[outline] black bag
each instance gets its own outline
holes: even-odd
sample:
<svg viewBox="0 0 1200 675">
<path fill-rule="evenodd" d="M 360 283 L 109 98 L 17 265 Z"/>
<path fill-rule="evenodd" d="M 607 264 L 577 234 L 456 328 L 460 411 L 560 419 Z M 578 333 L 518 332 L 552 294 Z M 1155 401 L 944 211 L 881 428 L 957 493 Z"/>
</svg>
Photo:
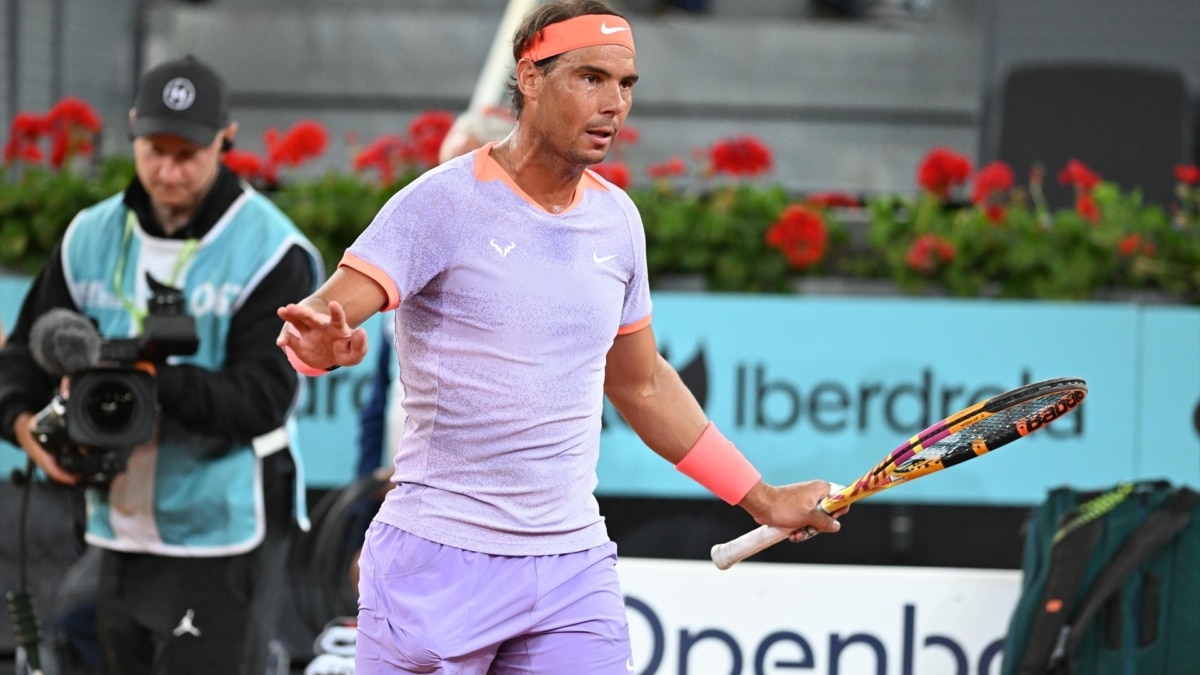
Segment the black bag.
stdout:
<svg viewBox="0 0 1200 675">
<path fill-rule="evenodd" d="M 1106 491 L 1083 492 L 1064 487 L 1052 490 L 1045 502 L 1034 509 L 1026 526 L 1022 594 L 1010 620 L 1001 671 L 1001 675 L 1194 675 L 1200 672 L 1200 493 L 1161 480 L 1120 484 Z"/>
</svg>

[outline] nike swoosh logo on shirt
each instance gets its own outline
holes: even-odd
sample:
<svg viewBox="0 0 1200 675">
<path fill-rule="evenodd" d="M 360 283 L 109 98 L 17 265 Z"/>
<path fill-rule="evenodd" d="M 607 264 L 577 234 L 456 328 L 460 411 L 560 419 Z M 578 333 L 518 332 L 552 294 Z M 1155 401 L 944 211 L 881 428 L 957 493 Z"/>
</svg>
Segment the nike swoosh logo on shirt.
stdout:
<svg viewBox="0 0 1200 675">
<path fill-rule="evenodd" d="M 598 252 L 593 252 L 593 260 L 596 264 L 600 264 L 616 258 L 617 254 L 608 255 L 602 257 L 598 255 Z"/>
<path fill-rule="evenodd" d="M 600 29 L 601 33 L 606 35 L 610 35 L 619 32 L 628 30 L 628 28 L 621 26 L 612 27 L 608 27 L 605 22 L 602 22 Z"/>
</svg>

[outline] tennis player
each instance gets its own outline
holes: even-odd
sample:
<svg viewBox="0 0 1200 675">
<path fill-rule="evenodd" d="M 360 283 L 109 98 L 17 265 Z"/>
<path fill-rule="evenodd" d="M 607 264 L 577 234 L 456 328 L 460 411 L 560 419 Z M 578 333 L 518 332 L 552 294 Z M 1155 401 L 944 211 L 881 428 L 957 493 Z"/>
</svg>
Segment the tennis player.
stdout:
<svg viewBox="0 0 1200 675">
<path fill-rule="evenodd" d="M 816 506 L 830 491 L 824 480 L 772 487 L 711 422 L 674 370 L 657 352 L 651 317 L 642 221 L 628 195 L 586 168 L 602 161 L 629 113 L 638 76 L 632 26 L 609 6 L 596 0 L 563 0 L 534 8 L 514 34 L 515 82 L 510 86 L 516 127 L 508 137 L 435 167 L 395 195 L 346 252 L 338 269 L 314 295 L 278 311 L 286 323 L 278 341 L 299 371 L 314 374 L 362 361 L 368 347 L 361 324 L 375 312 L 396 308 L 396 342 L 407 415 L 391 489 L 371 526 L 362 552 L 356 668 L 360 673 L 628 674 L 634 669 L 615 553 L 593 495 L 605 394 L 648 447 L 729 503 L 742 506 L 761 524 L 835 532 L 840 524 Z"/>
</svg>

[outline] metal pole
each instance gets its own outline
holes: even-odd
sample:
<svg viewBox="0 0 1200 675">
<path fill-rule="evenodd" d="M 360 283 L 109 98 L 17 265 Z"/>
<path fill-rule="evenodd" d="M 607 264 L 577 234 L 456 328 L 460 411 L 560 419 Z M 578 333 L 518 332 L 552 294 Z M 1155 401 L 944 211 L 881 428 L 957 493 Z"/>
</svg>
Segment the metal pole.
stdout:
<svg viewBox="0 0 1200 675">
<path fill-rule="evenodd" d="M 19 109 L 18 105 L 19 79 L 19 46 L 20 32 L 19 28 L 20 6 L 20 0 L 7 0 L 6 7 L 6 21 L 7 67 L 6 116 L 9 123 L 15 118 Z"/>
<path fill-rule="evenodd" d="M 64 0 L 52 0 L 50 10 L 50 80 L 49 85 L 50 101 L 51 105 L 62 99 L 63 95 L 64 45 L 65 21 Z"/>
</svg>

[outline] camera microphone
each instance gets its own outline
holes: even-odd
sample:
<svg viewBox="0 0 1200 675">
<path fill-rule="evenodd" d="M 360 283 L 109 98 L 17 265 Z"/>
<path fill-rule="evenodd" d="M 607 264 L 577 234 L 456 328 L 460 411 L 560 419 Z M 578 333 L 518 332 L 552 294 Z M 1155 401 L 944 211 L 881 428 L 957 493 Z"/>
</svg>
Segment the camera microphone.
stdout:
<svg viewBox="0 0 1200 675">
<path fill-rule="evenodd" d="M 93 366 L 99 358 L 103 340 L 94 324 L 84 314 L 63 308 L 54 308 L 40 316 L 32 325 L 28 344 L 35 362 L 54 377 L 62 377 Z"/>
</svg>

